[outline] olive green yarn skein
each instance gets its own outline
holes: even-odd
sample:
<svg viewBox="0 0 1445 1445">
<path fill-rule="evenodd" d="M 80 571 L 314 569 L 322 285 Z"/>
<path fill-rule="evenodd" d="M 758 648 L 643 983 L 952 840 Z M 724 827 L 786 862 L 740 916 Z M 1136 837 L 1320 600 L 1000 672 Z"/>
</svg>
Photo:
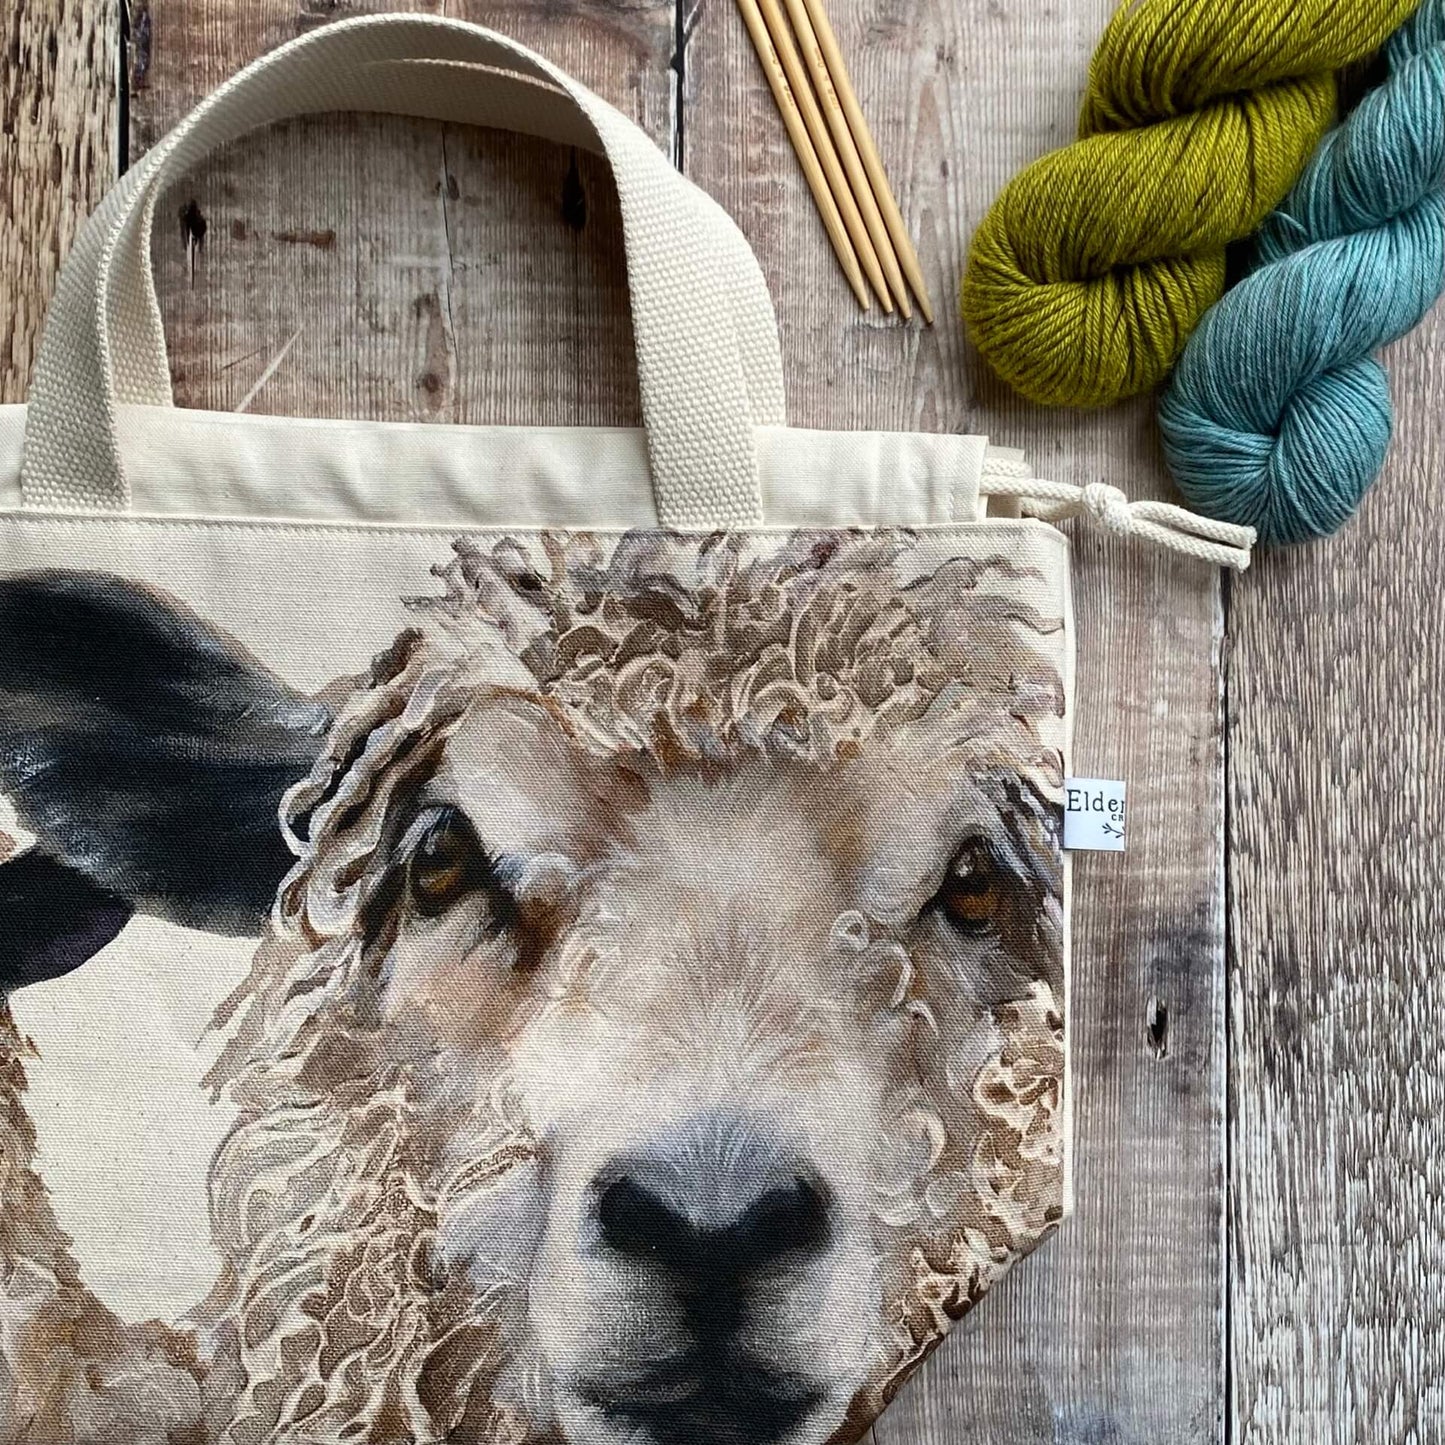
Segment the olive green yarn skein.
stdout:
<svg viewBox="0 0 1445 1445">
<path fill-rule="evenodd" d="M 1226 245 L 1250 234 L 1286 194 L 1336 115 L 1336 70 L 1375 51 L 1416 9 L 1420 0 L 1138 0 L 1116 12 L 1093 57 L 1077 142 L 1043 157 L 1016 175 L 999 195 L 973 239 L 962 288 L 961 311 L 976 347 L 997 373 L 1026 397 L 1044 404 L 1099 407 L 1142 392 L 1162 382 L 1193 329 L 1224 289 Z"/>
</svg>

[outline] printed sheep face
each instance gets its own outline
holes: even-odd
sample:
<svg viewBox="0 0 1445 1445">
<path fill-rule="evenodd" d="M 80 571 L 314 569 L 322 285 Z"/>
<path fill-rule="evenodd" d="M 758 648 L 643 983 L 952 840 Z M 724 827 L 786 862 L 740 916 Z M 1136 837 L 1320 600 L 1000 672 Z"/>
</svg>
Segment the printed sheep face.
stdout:
<svg viewBox="0 0 1445 1445">
<path fill-rule="evenodd" d="M 651 759 L 598 756 L 578 747 L 547 709 L 503 697 L 470 708 L 446 746 L 435 774 L 402 811 L 368 930 L 382 1019 L 418 1060 L 450 1059 L 431 1133 L 457 1186 L 438 1199 L 441 1257 L 484 1295 L 520 1278 L 544 1282 L 525 1298 L 526 1355 L 552 1378 L 555 1409 L 571 1437 L 596 1441 L 720 1408 L 737 1413 L 735 1378 L 753 1380 L 752 1439 L 816 1420 L 793 1439 L 826 1438 L 879 1364 L 894 1364 L 885 1306 L 910 1294 L 910 1251 L 956 1225 L 959 1205 L 980 1182 L 970 1147 L 986 1126 L 973 1095 L 979 1062 L 997 1048 L 992 1006 L 1028 994 L 1058 944 L 1059 902 L 1044 809 L 1018 785 L 972 776 L 955 747 L 933 748 L 928 724 L 835 767 L 755 753 L 666 774 Z M 488 1101 L 503 1082 L 535 1157 L 512 1178 L 467 1184 L 495 1121 Z"/>
<path fill-rule="evenodd" d="M 1060 625 L 1020 602 L 1017 573 L 1001 560 L 941 554 L 907 534 L 695 539 L 651 533 L 458 542 L 443 596 L 416 603 L 418 621 L 341 705 L 281 809 L 295 854 L 212 1079 L 242 1110 L 211 1171 L 216 1242 L 230 1269 L 209 1310 L 215 1384 L 237 1426 L 333 1432 L 392 1408 L 417 1439 L 807 1445 L 855 1439 L 957 1317 L 1060 1218 L 1063 1195 L 1062 872 L 1058 844 L 1060 682 L 1051 639 Z"/>
</svg>

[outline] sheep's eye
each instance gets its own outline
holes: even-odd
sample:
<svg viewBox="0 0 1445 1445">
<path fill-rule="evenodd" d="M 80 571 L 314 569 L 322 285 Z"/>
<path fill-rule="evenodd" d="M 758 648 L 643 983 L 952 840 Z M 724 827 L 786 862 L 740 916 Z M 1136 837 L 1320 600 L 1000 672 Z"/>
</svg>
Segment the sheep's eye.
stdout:
<svg viewBox="0 0 1445 1445">
<path fill-rule="evenodd" d="M 985 936 L 996 929 L 1003 911 L 1005 891 L 1002 873 L 986 845 L 980 841 L 966 845 L 955 861 L 937 899 L 937 904 L 950 923 L 961 932 L 972 937 Z"/>
<path fill-rule="evenodd" d="M 425 817 L 409 862 L 408 877 L 410 894 L 420 912 L 428 917 L 443 912 L 479 883 L 485 875 L 486 861 L 472 827 L 456 808 L 444 807 Z"/>
</svg>

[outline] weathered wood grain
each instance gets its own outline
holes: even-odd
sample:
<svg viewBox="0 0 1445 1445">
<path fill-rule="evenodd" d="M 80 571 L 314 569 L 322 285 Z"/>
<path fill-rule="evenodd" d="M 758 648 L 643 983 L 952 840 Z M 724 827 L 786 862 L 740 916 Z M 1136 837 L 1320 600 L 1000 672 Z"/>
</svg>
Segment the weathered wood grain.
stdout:
<svg viewBox="0 0 1445 1445">
<path fill-rule="evenodd" d="M 519 137 L 392 119 L 348 117 L 294 123 L 234 146 L 189 180 L 163 207 L 154 246 L 178 399 L 182 404 L 297 414 L 463 422 L 632 422 L 638 410 L 616 201 L 605 171 L 594 158 Z M 228 0 L 224 6 L 153 0 L 135 21 L 146 47 L 132 63 L 132 143 L 139 153 L 212 87 L 252 57 L 325 20 L 371 8 L 438 9 L 435 5 L 346 6 L 289 0 Z M 664 146 L 671 142 L 673 14 L 670 4 L 477 2 L 445 6 L 445 13 L 485 22 L 545 51 L 645 126 Z"/>
<path fill-rule="evenodd" d="M 1326 546 L 1266 559 L 1231 589 L 1228 790 L 1230 829 L 1231 1403 L 1226 1421 L 1222 1302 L 1224 1032 L 1219 597 L 1212 577 L 1091 538 L 1079 539 L 1079 766 L 1131 781 L 1131 850 L 1125 860 L 1083 859 L 1076 870 L 1075 1003 L 1079 1210 L 1064 1232 L 969 1319 L 877 1430 L 879 1445 L 1174 1445 L 1231 1438 L 1243 1445 L 1437 1445 L 1445 1436 L 1445 1182 L 1437 1142 L 1444 1108 L 1445 590 L 1440 589 L 1445 325 L 1439 316 L 1393 353 L 1402 422 L 1388 473 L 1357 526 Z M 181 401 L 287 412 L 449 420 L 609 421 L 637 416 L 615 203 L 597 164 L 529 142 L 393 120 L 303 122 L 222 156 L 169 202 L 155 243 Z M 639 119 L 740 219 L 767 267 L 783 322 L 793 419 L 800 424 L 975 429 L 1028 448 L 1041 470 L 1069 480 L 1111 479 L 1140 495 L 1165 486 L 1143 407 L 1082 418 L 1025 409 L 983 374 L 947 304 L 971 227 L 1016 165 L 1069 135 L 1086 60 L 1110 0 L 1074 0 L 1062 7 L 835 0 L 831 7 L 941 308 L 934 332 L 859 316 L 835 268 L 731 5 L 685 5 L 675 72 L 672 4 L 469 0 L 458 12 L 535 43 Z M 8 322 L 0 363 L 0 400 L 22 399 L 58 258 L 117 166 L 119 12 L 112 0 L 12 0 L 0 85 L 0 303 Z M 153 0 L 131 14 L 129 151 L 136 156 L 204 92 L 257 52 L 350 9 L 324 0 Z"/>
<path fill-rule="evenodd" d="M 1079 697 L 1078 769 L 1127 778 L 1131 788 L 1130 850 L 1126 858 L 1082 857 L 1076 868 L 1074 1055 L 1078 1117 L 1078 1215 L 973 1315 L 875 1431 L 880 1445 L 1194 1445 L 1223 1438 L 1223 963 L 1220 603 L 1214 576 L 1085 535 L 1078 539 Z M 1028 408 L 985 377 L 951 307 L 968 236 L 993 196 L 1018 165 L 1071 135 L 1088 56 L 1111 8 L 1109 0 L 1075 0 L 1063 7 L 836 0 L 830 7 L 941 312 L 932 332 L 860 314 L 838 274 L 733 6 L 716 2 L 687 12 L 682 136 L 685 167 L 739 219 L 766 268 L 782 320 L 792 419 L 797 424 L 982 431 L 1028 450 L 1042 474 L 1077 482 L 1106 478 L 1141 496 L 1166 488 L 1143 406 L 1083 417 Z"/>
<path fill-rule="evenodd" d="M 1445 1111 L 1445 779 L 1445 456 L 1439 421 L 1445 401 L 1445 315 L 1439 311 L 1389 355 L 1399 420 L 1390 462 L 1356 522 L 1328 543 L 1272 555 L 1231 590 L 1230 740 L 1232 1168 L 1234 1421 L 1237 1440 L 1253 1445 L 1435 1445 L 1445 1438 L 1445 1174 L 1440 1138 Z"/>
<path fill-rule="evenodd" d="M 115 175 L 118 111 L 119 5 L 95 0 L 9 0 L 3 21 L 4 50 L 0 65 L 0 304 L 0 402 L 23 401 L 59 261 L 66 254 L 77 226 Z"/>
</svg>

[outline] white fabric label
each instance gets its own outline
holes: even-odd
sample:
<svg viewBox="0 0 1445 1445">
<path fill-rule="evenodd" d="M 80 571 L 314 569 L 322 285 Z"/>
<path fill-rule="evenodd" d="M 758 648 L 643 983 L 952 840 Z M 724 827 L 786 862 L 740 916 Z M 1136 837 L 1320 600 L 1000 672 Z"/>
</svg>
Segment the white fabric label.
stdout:
<svg viewBox="0 0 1445 1445">
<path fill-rule="evenodd" d="M 1068 850 L 1101 851 L 1125 851 L 1126 784 L 1120 780 L 1074 777 L 1065 779 L 1064 846 Z"/>
</svg>

